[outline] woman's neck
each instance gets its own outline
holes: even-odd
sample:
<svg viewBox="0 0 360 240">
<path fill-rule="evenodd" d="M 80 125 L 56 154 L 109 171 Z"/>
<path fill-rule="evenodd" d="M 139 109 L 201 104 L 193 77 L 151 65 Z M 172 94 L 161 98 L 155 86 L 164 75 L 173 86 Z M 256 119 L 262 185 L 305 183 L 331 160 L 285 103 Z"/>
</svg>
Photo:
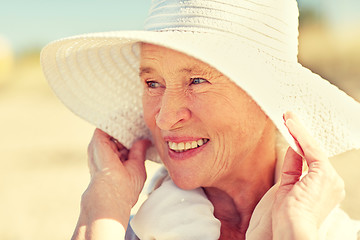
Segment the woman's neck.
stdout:
<svg viewBox="0 0 360 240">
<path fill-rule="evenodd" d="M 221 189 L 212 187 L 204 188 L 204 190 L 208 198 L 212 203 L 214 207 L 214 216 L 221 221 L 221 235 L 220 239 L 245 239 L 245 234 L 248 228 L 252 214 L 256 206 L 263 196 L 273 184 L 271 180 L 267 183 L 261 183 L 260 185 L 248 183 L 248 185 L 244 182 L 238 185 L 233 184 L 238 187 L 237 188 L 228 193 Z"/>
<path fill-rule="evenodd" d="M 205 193 L 214 206 L 214 216 L 221 221 L 221 235 L 220 239 L 245 239 L 245 234 L 248 228 L 251 216 L 256 206 L 264 195 L 274 184 L 274 175 L 276 162 L 275 141 L 275 135 L 264 136 L 263 140 L 258 145 L 246 159 L 242 159 L 242 164 L 231 175 L 226 177 L 224 181 L 219 182 L 218 185 L 204 188 Z"/>
</svg>

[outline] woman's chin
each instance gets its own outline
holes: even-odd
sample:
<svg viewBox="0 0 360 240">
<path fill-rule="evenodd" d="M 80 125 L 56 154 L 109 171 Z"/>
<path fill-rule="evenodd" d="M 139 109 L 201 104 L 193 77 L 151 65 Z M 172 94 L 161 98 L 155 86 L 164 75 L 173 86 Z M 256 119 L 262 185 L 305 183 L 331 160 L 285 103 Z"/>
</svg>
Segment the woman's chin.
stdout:
<svg viewBox="0 0 360 240">
<path fill-rule="evenodd" d="M 163 151 L 164 155 L 163 162 L 169 173 L 174 183 L 180 188 L 185 190 L 189 190 L 198 188 L 202 186 L 207 177 L 212 170 L 205 167 L 211 165 L 209 162 L 213 155 L 211 149 L 208 144 L 204 144 L 203 146 L 193 150 L 180 152 L 176 152 L 168 148 Z"/>
<path fill-rule="evenodd" d="M 173 179 L 174 184 L 178 187 L 184 190 L 191 190 L 196 189 L 202 186 L 195 184 L 194 183 L 190 181 L 191 182 L 187 181 L 178 181 Z"/>
<path fill-rule="evenodd" d="M 202 186 L 203 185 L 201 180 L 200 178 L 200 174 L 197 174 L 195 171 L 193 174 L 190 172 L 183 169 L 179 171 L 179 169 L 177 169 L 174 171 L 168 169 L 170 176 L 175 185 L 180 188 L 184 190 L 190 190 L 198 188 Z"/>
</svg>

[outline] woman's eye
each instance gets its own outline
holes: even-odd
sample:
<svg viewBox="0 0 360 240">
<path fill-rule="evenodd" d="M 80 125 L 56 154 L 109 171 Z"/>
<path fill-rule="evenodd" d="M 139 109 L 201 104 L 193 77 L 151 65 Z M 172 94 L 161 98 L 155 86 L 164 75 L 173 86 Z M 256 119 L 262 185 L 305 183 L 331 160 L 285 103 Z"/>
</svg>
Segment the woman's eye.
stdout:
<svg viewBox="0 0 360 240">
<path fill-rule="evenodd" d="M 209 82 L 205 79 L 201 78 L 192 78 L 191 80 L 191 84 L 200 84 L 205 82 Z"/>
<path fill-rule="evenodd" d="M 160 83 L 153 81 L 147 81 L 146 83 L 149 88 L 156 88 L 160 87 Z"/>
</svg>

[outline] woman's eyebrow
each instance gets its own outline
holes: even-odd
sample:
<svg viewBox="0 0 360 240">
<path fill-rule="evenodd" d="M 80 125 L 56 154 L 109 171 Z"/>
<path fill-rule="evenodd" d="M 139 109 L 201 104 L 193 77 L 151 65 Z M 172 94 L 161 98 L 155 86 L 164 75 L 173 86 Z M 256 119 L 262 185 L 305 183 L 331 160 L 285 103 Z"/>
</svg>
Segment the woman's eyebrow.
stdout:
<svg viewBox="0 0 360 240">
<path fill-rule="evenodd" d="M 194 65 L 190 67 L 186 67 L 179 70 L 179 72 L 191 74 L 201 74 L 208 73 L 210 72 L 208 67 L 204 67 L 196 65 Z"/>
<path fill-rule="evenodd" d="M 213 68 L 209 66 L 203 66 L 195 65 L 193 66 L 184 68 L 180 70 L 180 72 L 188 74 L 198 74 L 215 77 L 222 77 L 223 75 L 221 72 L 217 71 Z"/>
<path fill-rule="evenodd" d="M 179 70 L 179 72 L 186 73 L 190 74 L 195 72 L 199 73 L 200 72 L 204 72 L 204 69 L 203 69 L 196 67 L 190 67 L 188 68 L 183 68 Z M 153 68 L 149 67 L 140 67 L 139 72 L 139 76 L 143 76 L 142 75 L 155 72 L 155 70 Z"/>
<path fill-rule="evenodd" d="M 139 71 L 139 75 L 140 77 L 145 74 L 147 73 L 151 73 L 155 71 L 153 68 L 149 67 L 140 67 Z"/>
</svg>

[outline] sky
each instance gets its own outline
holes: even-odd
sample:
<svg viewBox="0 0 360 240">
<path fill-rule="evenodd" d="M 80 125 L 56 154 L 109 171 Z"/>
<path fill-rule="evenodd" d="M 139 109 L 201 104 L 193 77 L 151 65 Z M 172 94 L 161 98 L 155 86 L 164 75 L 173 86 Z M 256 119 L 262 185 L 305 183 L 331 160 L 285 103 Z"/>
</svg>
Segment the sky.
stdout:
<svg viewBox="0 0 360 240">
<path fill-rule="evenodd" d="M 150 0 L 53 0 L 0 0 L 0 36 L 5 37 L 10 43 L 13 49 L 17 52 L 34 48 L 40 48 L 49 42 L 61 38 L 77 34 L 92 32 L 118 30 L 141 29 L 150 5 Z M 298 0 L 300 6 L 312 8 L 323 13 L 330 22 L 335 25 L 345 22 L 356 21 L 360 23 L 360 0 Z"/>
</svg>

